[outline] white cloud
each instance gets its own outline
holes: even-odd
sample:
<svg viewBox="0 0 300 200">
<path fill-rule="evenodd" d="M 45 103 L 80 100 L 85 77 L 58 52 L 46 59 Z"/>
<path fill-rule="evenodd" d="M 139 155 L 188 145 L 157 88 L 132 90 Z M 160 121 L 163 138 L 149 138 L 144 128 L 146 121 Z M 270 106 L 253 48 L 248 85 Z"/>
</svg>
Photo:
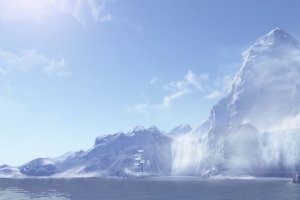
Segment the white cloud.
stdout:
<svg viewBox="0 0 300 200">
<path fill-rule="evenodd" d="M 49 75 L 66 76 L 70 74 L 70 73 L 66 68 L 66 62 L 64 58 L 60 60 L 57 61 L 49 58 L 44 55 L 40 54 L 34 50 L 26 50 L 22 51 L 20 55 L 5 51 L 0 50 L 0 72 L 2 75 L 6 75 L 15 70 L 26 72 L 36 69 L 38 69 L 45 73 Z"/>
<path fill-rule="evenodd" d="M 150 84 L 154 84 L 157 83 L 158 79 L 159 81 L 159 77 L 157 76 L 155 76 L 151 78 L 150 83 Z"/>
<path fill-rule="evenodd" d="M 98 21 L 101 22 L 107 22 L 112 20 L 112 18 L 111 14 L 109 14 L 100 18 L 99 19 Z"/>
<path fill-rule="evenodd" d="M 40 21 L 50 15 L 54 15 L 58 13 L 68 14 L 75 18 L 76 20 L 84 25 L 89 21 L 92 20 L 95 22 L 105 22 L 109 21 L 113 18 L 110 14 L 104 15 L 103 12 L 105 7 L 108 0 L 0 0 L 0 19 L 5 20 L 9 20 L 13 21 L 20 20 L 29 20 Z"/>
<path fill-rule="evenodd" d="M 187 73 L 184 77 L 183 80 L 171 82 L 163 87 L 167 90 L 171 90 L 172 92 L 171 94 L 164 97 L 163 103 L 158 106 L 162 107 L 168 107 L 171 103 L 174 100 L 186 94 L 194 92 L 204 91 L 204 87 L 205 83 L 209 78 L 210 77 L 206 74 L 202 74 L 198 76 L 190 70 L 189 69 Z"/>
<path fill-rule="evenodd" d="M 215 92 L 212 92 L 205 97 L 208 99 L 214 99 L 218 97 L 220 97 L 220 96 L 222 93 L 218 91 L 213 91 Z"/>
<path fill-rule="evenodd" d="M 187 73 L 182 80 L 170 82 L 170 83 L 163 86 L 164 90 L 171 92 L 164 97 L 161 103 L 157 104 L 151 104 L 149 98 L 145 99 L 146 103 L 138 104 L 126 107 L 127 111 L 137 111 L 144 114 L 151 109 L 158 109 L 167 108 L 171 105 L 173 101 L 186 95 L 194 93 L 198 93 L 202 94 L 204 99 L 214 99 L 222 96 L 229 85 L 231 81 L 231 76 L 225 76 L 221 78 L 212 79 L 208 74 L 203 74 L 197 75 L 189 69 Z M 156 82 L 157 77 L 153 77 L 150 81 L 152 84 Z M 142 96 L 145 97 L 145 95 L 143 92 Z"/>
<path fill-rule="evenodd" d="M 227 75 L 223 76 L 225 77 L 218 78 L 213 82 L 210 85 L 207 89 L 208 94 L 204 97 L 207 99 L 213 99 L 220 98 L 225 92 L 228 88 L 230 84 L 232 81 L 232 77 Z"/>
<path fill-rule="evenodd" d="M 164 88 L 168 90 L 178 91 L 196 89 L 203 92 L 205 83 L 209 78 L 209 75 L 207 74 L 202 74 L 198 76 L 190 70 L 189 69 L 187 73 L 184 77 L 183 80 L 178 81 L 174 81 L 166 85 L 165 86 Z"/>
<path fill-rule="evenodd" d="M 172 95 L 166 96 L 164 97 L 163 102 L 162 104 L 155 106 L 158 107 L 166 107 L 170 106 L 171 102 L 176 99 L 188 93 L 190 93 L 190 91 L 188 90 L 180 90 L 176 91 L 177 92 L 170 94 Z"/>
</svg>

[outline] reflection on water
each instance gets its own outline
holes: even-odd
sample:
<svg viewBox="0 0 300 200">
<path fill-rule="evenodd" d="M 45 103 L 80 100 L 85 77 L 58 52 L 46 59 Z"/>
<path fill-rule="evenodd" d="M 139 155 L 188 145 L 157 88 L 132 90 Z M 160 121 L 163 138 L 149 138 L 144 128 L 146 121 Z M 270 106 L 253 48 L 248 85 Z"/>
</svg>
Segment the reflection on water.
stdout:
<svg viewBox="0 0 300 200">
<path fill-rule="evenodd" d="M 3 200 L 21 200 L 34 199 L 41 200 L 45 199 L 66 200 L 70 199 L 70 195 L 67 193 L 62 192 L 58 192 L 55 188 L 58 184 L 52 184 L 56 182 L 56 181 L 48 179 L 0 179 L 0 199 Z"/>
<path fill-rule="evenodd" d="M 29 193 L 29 192 L 22 189 L 16 188 L 7 188 L 5 189 L 0 189 L 0 194 L 1 200 L 14 200 L 12 199 L 19 200 L 25 200 L 29 199 L 46 200 L 51 199 L 62 200 L 66 200 L 71 199 L 66 196 L 70 196 L 69 195 L 57 192 L 58 191 L 50 191 L 38 193 Z"/>
<path fill-rule="evenodd" d="M 75 179 L 0 179 L 0 200 L 21 200 L 34 199 L 38 200 L 45 199 L 49 199 L 64 200 L 69 199 L 80 200 L 113 199 L 126 200 L 155 199 L 245 199 L 267 200 L 265 199 L 299 199 L 300 193 L 300 185 L 291 183 L 290 179 L 251 179 L 245 180 L 237 179 L 233 180 L 227 179 L 218 179 L 203 180 L 196 178 L 167 178 L 136 180 L 114 179 L 100 179 L 94 178 L 84 179 L 79 178 Z"/>
</svg>

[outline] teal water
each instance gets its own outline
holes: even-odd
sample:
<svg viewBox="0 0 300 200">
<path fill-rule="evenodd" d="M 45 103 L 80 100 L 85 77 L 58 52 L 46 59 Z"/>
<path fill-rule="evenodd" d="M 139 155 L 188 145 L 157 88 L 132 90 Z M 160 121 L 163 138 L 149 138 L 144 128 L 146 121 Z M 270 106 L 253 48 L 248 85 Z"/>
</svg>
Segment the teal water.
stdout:
<svg viewBox="0 0 300 200">
<path fill-rule="evenodd" d="M 70 199 L 79 200 L 114 199 L 119 200 L 161 199 L 202 199 L 206 200 L 244 199 L 259 200 L 280 199 L 289 200 L 300 199 L 300 184 L 292 184 L 289 179 L 214 179 L 204 180 L 193 178 L 171 178 L 149 179 L 137 180 L 115 179 L 80 178 L 76 179 L 0 179 L 0 199 L 3 200 L 51 199 L 66 200 Z"/>
</svg>

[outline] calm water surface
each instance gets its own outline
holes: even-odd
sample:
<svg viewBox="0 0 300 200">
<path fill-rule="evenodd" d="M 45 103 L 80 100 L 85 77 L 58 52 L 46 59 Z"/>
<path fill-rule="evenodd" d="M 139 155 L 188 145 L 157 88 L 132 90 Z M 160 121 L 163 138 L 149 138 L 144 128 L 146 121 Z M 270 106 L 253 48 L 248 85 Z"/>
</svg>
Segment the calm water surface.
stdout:
<svg viewBox="0 0 300 200">
<path fill-rule="evenodd" d="M 291 199 L 300 199 L 300 184 L 292 184 L 289 179 L 235 179 L 203 180 L 192 178 L 174 178 L 170 179 L 166 178 L 138 180 L 114 179 L 99 179 L 93 178 L 83 179 L 0 179 L 0 198 L 1 200 L 52 199 L 64 200 L 71 199 L 79 200 L 112 199 L 120 200 L 155 199 L 207 199 L 211 200 L 232 199 L 245 199 L 258 200 L 263 199 L 267 200 L 282 199 L 286 200 Z"/>
</svg>

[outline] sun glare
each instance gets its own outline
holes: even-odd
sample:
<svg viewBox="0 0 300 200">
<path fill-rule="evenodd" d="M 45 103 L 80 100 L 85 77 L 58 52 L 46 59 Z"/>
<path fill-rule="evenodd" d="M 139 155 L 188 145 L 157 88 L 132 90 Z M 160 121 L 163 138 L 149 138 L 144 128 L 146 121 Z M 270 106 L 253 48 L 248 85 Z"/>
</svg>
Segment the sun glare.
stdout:
<svg viewBox="0 0 300 200">
<path fill-rule="evenodd" d="M 14 20 L 25 20 L 27 19 L 39 21 L 47 15 L 51 13 L 51 11 L 53 8 L 53 4 L 49 1 L 30 0 L 26 0 L 26 1 L 22 0 L 8 1 L 0 0 L 0 9 L 2 13 L 2 17 L 7 19 Z"/>
</svg>

